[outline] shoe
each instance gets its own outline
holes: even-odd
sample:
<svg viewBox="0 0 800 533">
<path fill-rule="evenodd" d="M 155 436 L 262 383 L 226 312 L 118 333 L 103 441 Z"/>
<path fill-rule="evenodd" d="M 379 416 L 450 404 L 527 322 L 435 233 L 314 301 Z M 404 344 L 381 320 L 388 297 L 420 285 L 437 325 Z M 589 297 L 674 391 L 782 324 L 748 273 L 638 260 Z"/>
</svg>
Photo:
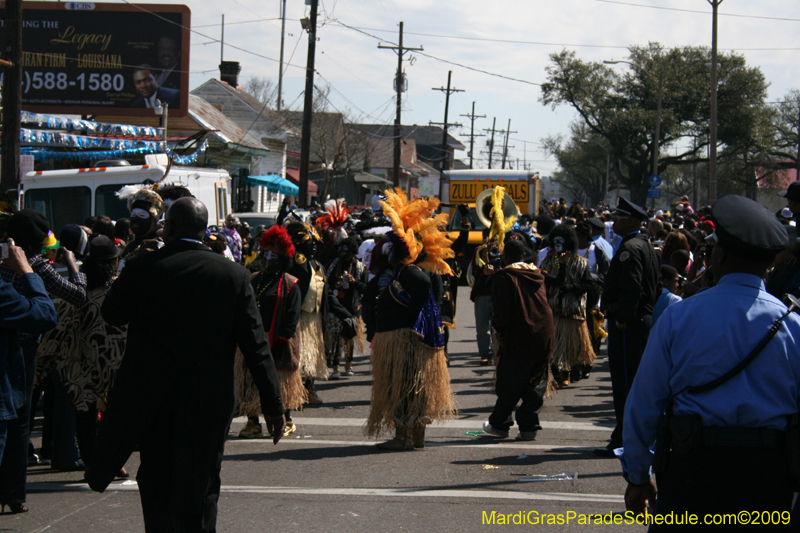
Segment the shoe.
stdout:
<svg viewBox="0 0 800 533">
<path fill-rule="evenodd" d="M 73 463 L 63 466 L 65 467 L 56 466 L 51 464 L 51 469 L 56 470 L 60 472 L 66 472 L 85 471 L 86 467 L 82 460 L 79 459 Z"/>
<path fill-rule="evenodd" d="M 39 458 L 38 455 L 34 454 L 28 457 L 28 466 L 35 466 L 40 464 Z"/>
<path fill-rule="evenodd" d="M 50 466 L 52 463 L 51 459 L 45 458 L 40 458 L 38 464 L 43 465 Z"/>
<path fill-rule="evenodd" d="M 615 458 L 616 456 L 614 452 L 614 449 L 621 446 L 613 446 L 609 444 L 607 447 L 601 448 L 597 448 L 593 450 L 593 454 L 598 457 L 603 458 Z"/>
<path fill-rule="evenodd" d="M 328 378 L 328 379 L 333 380 L 337 380 L 341 378 L 340 374 L 337 372 L 333 372 L 335 373 L 330 374 Z"/>
<path fill-rule="evenodd" d="M 240 438 L 256 438 L 262 436 L 262 427 L 260 423 L 255 423 L 249 420 L 240 432 L 238 436 Z"/>
<path fill-rule="evenodd" d="M 485 358 L 480 360 L 480 366 L 489 366 L 492 364 L 491 360 Z"/>
<path fill-rule="evenodd" d="M 0 504 L 0 514 L 16 514 L 25 513 L 29 511 L 29 510 L 24 504 L 20 502 L 15 502 L 17 503 Z M 6 513 L 5 508 L 8 507 L 8 513 Z"/>
<path fill-rule="evenodd" d="M 420 424 L 413 426 L 412 431 L 412 436 L 413 444 L 414 448 L 425 448 L 425 424 Z"/>
<path fill-rule="evenodd" d="M 283 434 L 283 437 L 287 437 L 293 433 L 297 431 L 297 426 L 291 421 L 287 421 L 286 424 Z"/>
<path fill-rule="evenodd" d="M 488 422 L 483 422 L 483 431 L 487 434 L 500 438 L 508 438 L 509 434 L 508 430 L 502 430 L 495 428 Z"/>
<path fill-rule="evenodd" d="M 386 451 L 414 451 L 415 449 L 412 439 L 412 432 L 405 426 L 396 425 L 396 434 L 394 438 L 388 441 L 376 444 L 377 448 Z"/>
<path fill-rule="evenodd" d="M 317 391 L 309 390 L 308 393 L 308 402 L 306 402 L 310 405 L 319 405 L 323 404 L 323 402 L 319 397 L 316 392 Z"/>
<path fill-rule="evenodd" d="M 340 374 L 342 375 L 340 376 L 345 376 L 350 377 L 355 375 L 355 373 L 351 370 L 346 370 Z"/>
<path fill-rule="evenodd" d="M 516 440 L 521 441 L 532 441 L 536 440 L 537 434 L 538 433 L 535 429 L 534 431 L 527 431 L 529 432 L 520 431 L 518 436 L 517 436 Z"/>
</svg>

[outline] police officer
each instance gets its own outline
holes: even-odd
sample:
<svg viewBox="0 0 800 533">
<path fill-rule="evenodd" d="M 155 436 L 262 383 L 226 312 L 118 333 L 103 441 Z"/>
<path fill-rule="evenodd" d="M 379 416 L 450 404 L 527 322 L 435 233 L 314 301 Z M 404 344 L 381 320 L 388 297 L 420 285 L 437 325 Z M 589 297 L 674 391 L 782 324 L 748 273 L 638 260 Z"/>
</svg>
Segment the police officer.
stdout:
<svg viewBox="0 0 800 533">
<path fill-rule="evenodd" d="M 711 268 L 718 280 L 717 285 L 668 308 L 656 324 L 629 395 L 625 416 L 623 468 L 629 483 L 625 496 L 627 509 L 639 513 L 654 502 L 657 493 L 649 471 L 652 460 L 658 484 L 657 513 L 738 513 L 742 511 L 789 511 L 792 501 L 792 486 L 786 440 L 787 417 L 797 412 L 800 395 L 800 317 L 794 312 L 784 317 L 772 339 L 766 335 L 788 308 L 766 291 L 763 279 L 775 256 L 788 244 L 787 231 L 769 211 L 751 199 L 733 195 L 721 198 L 712 208 L 717 240 L 711 255 Z M 681 423 L 671 424 L 671 447 L 661 446 L 667 438 L 656 431 L 665 408 Z M 657 439 L 656 448 L 669 449 L 665 464 L 653 459 L 649 449 Z M 737 364 L 747 360 L 752 361 L 743 368 Z M 718 378 L 732 374 L 728 382 Z"/>
<path fill-rule="evenodd" d="M 614 218 L 614 232 L 623 237 L 618 250 L 611 262 L 606 278 L 601 301 L 601 305 L 609 324 L 608 355 L 616 420 L 616 426 L 606 447 L 595 450 L 594 454 L 603 457 L 614 457 L 614 449 L 622 446 L 624 409 L 628 392 L 635 376 L 652 326 L 652 314 L 658 295 L 658 284 L 660 280 L 660 257 L 650 244 L 646 235 L 641 232 L 642 222 L 648 220 L 648 215 L 642 208 L 620 197 L 616 210 L 611 214 Z"/>
</svg>

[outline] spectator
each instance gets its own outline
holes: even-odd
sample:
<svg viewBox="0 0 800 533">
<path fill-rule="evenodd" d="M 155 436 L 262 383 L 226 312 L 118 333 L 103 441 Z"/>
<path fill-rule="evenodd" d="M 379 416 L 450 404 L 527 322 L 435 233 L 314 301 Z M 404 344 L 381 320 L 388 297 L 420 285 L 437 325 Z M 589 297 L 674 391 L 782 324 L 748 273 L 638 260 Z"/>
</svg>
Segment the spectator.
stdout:
<svg viewBox="0 0 800 533">
<path fill-rule="evenodd" d="M 21 466 L 23 470 L 27 467 L 27 419 L 29 415 L 19 407 L 31 401 L 26 395 L 32 380 L 29 376 L 20 338 L 20 332 L 39 334 L 53 328 L 57 323 L 57 315 L 40 277 L 34 273 L 24 250 L 14 245 L 10 238 L 8 244 L 8 257 L 4 262 L 3 266 L 12 270 L 17 277 L 22 293 L 16 291 L 9 282 L 0 279 L 0 458 L 7 470 L 3 477 L 4 485 L 0 501 L 0 512 L 7 506 L 13 514 L 29 511 L 25 505 L 25 476 L 22 477 L 22 493 L 13 483 L 17 478 L 9 480 L 10 470 L 16 470 Z M 18 426 L 26 433 L 24 439 L 19 439 L 13 444 L 20 449 L 8 449 L 15 455 L 10 463 L 8 456 L 4 457 L 4 451 L 10 443 L 7 439 L 9 421 L 19 420 Z"/>
<path fill-rule="evenodd" d="M 670 306 L 681 301 L 681 297 L 678 296 L 680 279 L 678 270 L 669 265 L 661 265 L 662 288 L 661 293 L 654 307 L 653 316 L 654 325 L 661 314 Z"/>
</svg>

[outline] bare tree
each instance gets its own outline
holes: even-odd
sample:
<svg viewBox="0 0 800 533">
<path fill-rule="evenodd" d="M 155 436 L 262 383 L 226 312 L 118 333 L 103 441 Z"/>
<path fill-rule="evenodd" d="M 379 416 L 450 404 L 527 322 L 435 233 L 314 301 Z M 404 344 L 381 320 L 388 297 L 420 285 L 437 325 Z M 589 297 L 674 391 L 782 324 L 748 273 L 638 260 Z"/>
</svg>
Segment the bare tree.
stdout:
<svg viewBox="0 0 800 533">
<path fill-rule="evenodd" d="M 333 110 L 329 100 L 331 89 L 328 85 L 316 86 L 312 105 L 313 111 L 310 156 L 312 168 L 312 178 L 320 187 L 319 193 L 322 198 L 329 194 L 333 197 L 342 196 L 346 180 L 351 178 L 352 174 L 362 169 L 369 149 L 365 135 L 348 125 L 357 123 L 358 119 L 351 116 L 349 108 L 343 111 Z M 282 116 L 299 130 L 302 129 L 302 111 L 282 111 Z M 299 151 L 299 147 L 292 146 L 293 150 Z"/>
<path fill-rule="evenodd" d="M 262 77 L 249 77 L 243 87 L 246 92 L 250 94 L 269 107 L 273 107 L 277 89 L 272 80 Z"/>
</svg>

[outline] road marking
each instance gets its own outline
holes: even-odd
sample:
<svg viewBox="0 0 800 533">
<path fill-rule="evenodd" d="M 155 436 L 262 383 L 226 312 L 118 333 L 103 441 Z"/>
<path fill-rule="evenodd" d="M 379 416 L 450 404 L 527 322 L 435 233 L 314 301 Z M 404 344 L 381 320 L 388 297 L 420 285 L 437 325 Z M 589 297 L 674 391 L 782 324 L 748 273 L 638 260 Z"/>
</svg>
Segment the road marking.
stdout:
<svg viewBox="0 0 800 533">
<path fill-rule="evenodd" d="M 366 423 L 366 418 L 330 418 L 306 417 L 295 414 L 294 422 L 299 426 L 305 425 L 312 426 L 363 427 Z M 602 431 L 606 432 L 614 429 L 614 424 L 610 425 L 595 423 L 575 422 L 541 421 L 542 429 L 557 429 L 587 431 Z M 460 419 L 434 423 L 428 429 L 459 429 L 478 430 L 482 429 L 483 420 L 477 419 Z M 233 418 L 233 422 L 243 424 L 247 421 L 246 417 Z"/>
<path fill-rule="evenodd" d="M 441 443 L 426 441 L 426 447 L 459 448 L 506 449 L 524 449 L 546 451 L 574 452 L 579 453 L 593 450 L 598 446 L 579 446 L 534 444 L 524 441 L 497 442 L 487 438 L 480 439 L 466 440 L 462 442 L 445 442 Z M 307 438 L 298 438 L 292 436 L 281 439 L 281 443 L 292 444 L 290 443 L 338 446 L 367 446 L 374 447 L 378 441 L 330 440 Z M 226 445 L 235 444 L 261 444 L 268 445 L 273 450 L 270 438 L 244 439 L 232 438 L 227 441 Z"/>
<path fill-rule="evenodd" d="M 624 503 L 623 497 L 619 495 L 569 493 L 541 492 L 492 491 L 486 490 L 452 490 L 393 488 L 335 488 L 289 487 L 239 486 L 221 486 L 221 493 L 244 493 L 253 494 L 331 496 L 394 497 L 455 498 L 550 501 L 607 503 L 620 504 Z M 35 482 L 28 484 L 27 489 L 29 493 L 44 492 L 56 492 L 91 491 L 86 483 L 68 484 L 60 482 Z M 106 491 L 138 491 L 138 485 L 111 484 Z"/>
</svg>

